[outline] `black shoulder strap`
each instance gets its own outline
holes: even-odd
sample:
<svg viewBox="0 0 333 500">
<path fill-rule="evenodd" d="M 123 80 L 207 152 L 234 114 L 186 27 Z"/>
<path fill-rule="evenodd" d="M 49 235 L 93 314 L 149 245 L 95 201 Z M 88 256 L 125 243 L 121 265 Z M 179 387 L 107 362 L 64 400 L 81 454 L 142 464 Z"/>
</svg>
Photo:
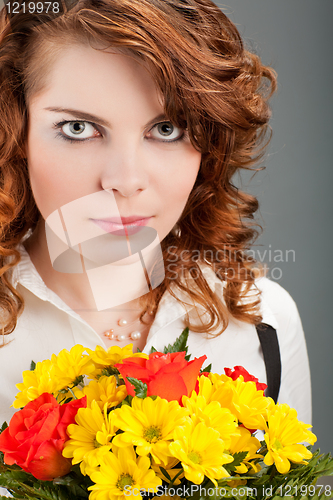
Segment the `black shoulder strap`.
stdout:
<svg viewBox="0 0 333 500">
<path fill-rule="evenodd" d="M 279 345 L 276 331 L 272 326 L 262 323 L 256 326 L 256 328 L 263 354 L 267 377 L 267 388 L 264 395 L 271 397 L 276 403 L 277 401 L 280 387 L 281 377 L 281 361 Z"/>
</svg>

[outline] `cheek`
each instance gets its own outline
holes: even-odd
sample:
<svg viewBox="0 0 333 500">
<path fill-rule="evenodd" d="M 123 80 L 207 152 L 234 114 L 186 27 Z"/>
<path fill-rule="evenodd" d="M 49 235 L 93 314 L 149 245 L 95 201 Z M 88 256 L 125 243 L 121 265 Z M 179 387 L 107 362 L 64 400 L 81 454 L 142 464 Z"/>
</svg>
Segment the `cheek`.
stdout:
<svg viewBox="0 0 333 500">
<path fill-rule="evenodd" d="M 191 146 L 180 155 L 164 167 L 166 174 L 161 185 L 164 194 L 164 198 L 172 210 L 173 203 L 175 209 L 183 208 L 185 205 L 196 180 L 201 161 L 201 154 L 198 152 Z"/>
<path fill-rule="evenodd" d="M 28 168 L 31 186 L 33 194 L 36 204 L 45 220 L 53 211 L 72 200 L 78 189 L 78 180 L 72 168 L 69 168 L 69 164 L 57 148 L 53 148 L 43 144 L 41 140 L 38 141 L 32 137 L 28 140 L 27 156 Z"/>
<path fill-rule="evenodd" d="M 161 241 L 171 230 L 180 218 L 196 180 L 201 161 L 201 155 L 191 145 L 191 149 L 183 150 L 172 155 L 168 156 L 168 161 L 163 163 L 160 177 L 157 191 L 159 200 L 158 204 L 160 207 L 160 225 L 158 230 Z"/>
</svg>

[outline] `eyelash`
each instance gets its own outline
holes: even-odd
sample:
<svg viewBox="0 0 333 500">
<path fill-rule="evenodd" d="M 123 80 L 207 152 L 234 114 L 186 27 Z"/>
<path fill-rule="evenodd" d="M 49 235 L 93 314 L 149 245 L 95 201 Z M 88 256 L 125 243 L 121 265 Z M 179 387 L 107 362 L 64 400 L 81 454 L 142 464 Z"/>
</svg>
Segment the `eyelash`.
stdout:
<svg viewBox="0 0 333 500">
<path fill-rule="evenodd" d="M 55 129 L 61 129 L 62 126 L 68 123 L 78 122 L 81 123 L 88 123 L 94 127 L 99 133 L 101 133 L 98 129 L 94 123 L 88 121 L 80 120 L 63 120 L 53 124 Z M 55 136 L 72 143 L 85 142 L 90 140 L 94 138 L 78 139 L 74 139 L 67 136 L 58 131 Z M 169 143 L 173 143 L 184 140 L 186 133 L 185 129 L 183 133 L 179 138 L 171 140 L 166 140 L 160 139 L 159 142 Z M 149 132 L 159 125 L 165 123 L 172 123 L 167 121 L 163 121 L 155 124 L 149 131 Z M 148 139 L 151 140 L 157 140 L 155 139 Z"/>
<path fill-rule="evenodd" d="M 102 133 L 98 129 L 94 123 L 86 121 L 80 120 L 61 120 L 63 121 L 59 122 L 53 124 L 55 129 L 61 129 L 62 126 L 68 123 L 77 123 L 75 122 L 82 123 L 88 123 L 94 127 L 99 133 Z M 56 134 L 56 137 L 58 137 L 62 139 L 71 143 L 85 142 L 90 140 L 94 138 L 78 139 L 74 139 L 69 137 L 65 135 L 59 130 Z"/>
</svg>

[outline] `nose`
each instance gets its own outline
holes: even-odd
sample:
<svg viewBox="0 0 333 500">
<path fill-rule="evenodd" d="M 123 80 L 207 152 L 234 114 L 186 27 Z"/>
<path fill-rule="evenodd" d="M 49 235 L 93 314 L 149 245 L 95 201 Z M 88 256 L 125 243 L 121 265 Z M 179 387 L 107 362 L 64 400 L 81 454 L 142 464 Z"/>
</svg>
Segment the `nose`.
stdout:
<svg viewBox="0 0 333 500">
<path fill-rule="evenodd" d="M 104 190 L 118 193 L 123 197 L 131 197 L 147 189 L 149 183 L 148 174 L 146 167 L 146 162 L 143 154 L 139 152 L 137 148 L 130 149 L 127 144 L 127 147 L 123 147 L 121 151 L 114 151 L 109 157 L 101 177 L 101 185 Z"/>
</svg>

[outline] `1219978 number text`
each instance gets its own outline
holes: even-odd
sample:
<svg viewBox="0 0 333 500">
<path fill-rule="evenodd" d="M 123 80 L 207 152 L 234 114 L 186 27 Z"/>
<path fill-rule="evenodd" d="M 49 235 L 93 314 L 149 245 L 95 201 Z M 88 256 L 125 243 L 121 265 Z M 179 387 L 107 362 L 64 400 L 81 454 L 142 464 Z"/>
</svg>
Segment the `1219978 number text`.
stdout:
<svg viewBox="0 0 333 500">
<path fill-rule="evenodd" d="M 59 2 L 21 2 L 23 3 L 17 2 L 7 2 L 6 5 L 8 14 L 13 14 L 18 13 L 22 10 L 23 13 L 40 13 L 38 14 L 45 13 L 52 13 L 56 14 L 60 13 L 60 7 Z"/>
</svg>

